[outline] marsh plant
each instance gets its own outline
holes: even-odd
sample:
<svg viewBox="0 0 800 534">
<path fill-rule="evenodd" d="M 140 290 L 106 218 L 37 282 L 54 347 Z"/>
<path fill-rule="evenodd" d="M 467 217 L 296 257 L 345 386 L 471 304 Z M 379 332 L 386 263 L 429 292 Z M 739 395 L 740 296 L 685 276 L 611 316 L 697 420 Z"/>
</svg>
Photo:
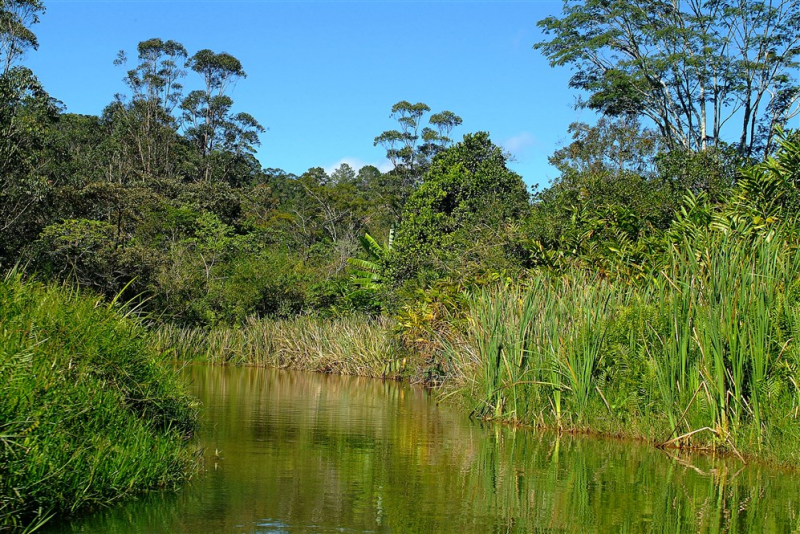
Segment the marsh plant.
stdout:
<svg viewBox="0 0 800 534">
<path fill-rule="evenodd" d="M 200 360 L 216 364 L 258 365 L 351 375 L 381 377 L 398 375 L 402 369 L 395 365 L 398 355 L 397 345 L 391 336 L 391 323 L 386 320 L 374 320 L 364 315 L 325 320 L 317 317 L 301 317 L 285 320 L 267 320 L 253 319 L 240 327 L 220 327 L 210 330 L 164 325 L 154 330 L 150 337 L 150 344 L 156 351 L 183 361 Z"/>
<path fill-rule="evenodd" d="M 136 318 L 126 317 L 116 304 L 57 285 L 44 285 L 25 280 L 13 271 L 0 281 L 0 464 L 0 529 L 30 527 L 54 515 L 67 515 L 119 501 L 146 490 L 174 488 L 193 472 L 194 452 L 188 440 L 195 427 L 196 405 L 184 390 L 172 365 L 146 347 L 144 326 Z"/>
<path fill-rule="evenodd" d="M 777 228 L 769 232 L 745 235 L 731 231 L 708 233 L 705 239 L 685 239 L 670 246 L 666 263 L 643 280 L 610 280 L 575 270 L 560 275 L 541 273 L 519 289 L 484 290 L 470 300 L 467 327 L 446 339 L 447 357 L 462 370 L 449 385 L 451 392 L 463 394 L 472 404 L 474 414 L 483 417 L 576 430 L 585 429 L 637 435 L 668 446 L 703 446 L 755 452 L 784 445 L 796 437 L 800 360 L 797 345 L 800 253 L 785 229 Z"/>
</svg>

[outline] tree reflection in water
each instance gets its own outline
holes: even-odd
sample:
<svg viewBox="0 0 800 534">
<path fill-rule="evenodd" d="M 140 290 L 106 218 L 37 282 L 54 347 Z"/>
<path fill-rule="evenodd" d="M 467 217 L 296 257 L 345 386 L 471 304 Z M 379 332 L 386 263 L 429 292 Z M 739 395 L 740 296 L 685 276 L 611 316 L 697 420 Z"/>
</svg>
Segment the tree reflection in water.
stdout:
<svg viewBox="0 0 800 534">
<path fill-rule="evenodd" d="M 50 532 L 164 532 L 247 532 L 272 533 L 381 532 L 431 533 L 594 532 L 800 532 L 800 481 L 796 474 L 743 465 L 739 460 L 666 453 L 630 442 L 563 436 L 471 422 L 459 411 L 438 407 L 423 389 L 370 379 L 247 368 L 195 366 L 185 370 L 204 406 L 204 425 L 197 439 L 206 450 L 204 471 L 179 494 L 158 495 L 62 525 L 52 525 Z"/>
</svg>

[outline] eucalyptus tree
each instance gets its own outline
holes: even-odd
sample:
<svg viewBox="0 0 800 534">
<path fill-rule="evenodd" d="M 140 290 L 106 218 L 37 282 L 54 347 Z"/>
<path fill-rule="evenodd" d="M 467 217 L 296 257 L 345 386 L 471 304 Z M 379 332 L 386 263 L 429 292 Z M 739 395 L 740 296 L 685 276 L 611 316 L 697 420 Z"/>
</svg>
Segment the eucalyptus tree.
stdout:
<svg viewBox="0 0 800 534">
<path fill-rule="evenodd" d="M 0 65 L 2 65 L 2 73 L 7 73 L 15 62 L 29 49 L 38 49 L 38 39 L 30 27 L 39 22 L 39 15 L 45 12 L 45 8 L 41 0 L 0 0 Z"/>
<path fill-rule="evenodd" d="M 449 136 L 454 128 L 462 123 L 462 119 L 449 110 L 429 116 L 428 122 L 433 128 L 423 125 L 423 117 L 432 110 L 424 103 L 411 104 L 407 101 L 399 101 L 392 108 L 390 117 L 397 120 L 399 128 L 385 131 L 374 139 L 374 146 L 380 145 L 384 147 L 387 159 L 392 163 L 395 173 L 399 175 L 404 186 L 412 186 L 418 183 L 435 155 L 449 146 L 452 142 Z"/>
<path fill-rule="evenodd" d="M 749 156 L 759 150 L 770 152 L 775 128 L 783 125 L 800 111 L 800 89 L 796 77 L 800 47 L 800 3 L 795 0 L 565 0 L 562 15 L 547 17 L 538 24 L 550 38 L 535 45 L 549 60 L 552 66 L 571 66 L 574 71 L 569 86 L 590 93 L 582 105 L 610 116 L 633 114 L 651 119 L 670 147 L 698 151 L 720 143 L 725 137 L 734 136 L 740 155 Z"/>
<path fill-rule="evenodd" d="M 172 40 L 164 41 L 158 37 L 139 42 L 137 48 L 139 64 L 135 68 L 128 70 L 124 81 L 133 93 L 133 99 L 144 100 L 160 107 L 167 114 L 171 114 L 175 108 L 180 103 L 183 86 L 180 80 L 185 77 L 188 58 L 188 54 L 184 46 L 179 42 Z M 119 65 L 126 65 L 127 59 L 125 51 L 120 51 L 114 64 Z"/>
<path fill-rule="evenodd" d="M 178 140 L 176 134 L 178 126 L 173 111 L 182 99 L 182 79 L 186 74 L 187 51 L 183 45 L 175 41 L 153 38 L 137 44 L 138 65 L 127 71 L 124 81 L 131 92 L 129 100 L 117 94 L 114 102 L 105 112 L 113 123 L 120 151 L 128 154 L 128 159 L 136 163 L 140 174 L 147 177 L 158 175 L 170 176 L 175 173 L 172 158 L 173 146 Z M 124 51 L 120 51 L 114 64 L 121 66 L 127 64 L 127 57 Z"/>
<path fill-rule="evenodd" d="M 233 152 L 237 155 L 252 154 L 260 143 L 258 136 L 264 129 L 255 118 L 246 113 L 232 114 L 233 100 L 225 93 L 233 83 L 247 76 L 240 61 L 228 53 L 216 53 L 206 48 L 195 53 L 189 60 L 189 67 L 203 78 L 204 88 L 190 92 L 180 105 L 186 128 L 185 134 L 198 148 L 205 162 L 204 179 L 210 180 L 213 168 L 212 157 L 215 152 L 222 149 Z"/>
</svg>

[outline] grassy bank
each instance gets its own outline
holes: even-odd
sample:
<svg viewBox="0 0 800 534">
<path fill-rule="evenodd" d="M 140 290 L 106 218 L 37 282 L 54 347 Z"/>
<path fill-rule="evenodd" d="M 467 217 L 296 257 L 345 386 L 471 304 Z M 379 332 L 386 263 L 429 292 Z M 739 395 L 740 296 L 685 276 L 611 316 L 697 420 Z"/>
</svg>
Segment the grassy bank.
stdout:
<svg viewBox="0 0 800 534">
<path fill-rule="evenodd" d="M 432 377 L 430 367 L 435 364 L 442 398 L 462 400 L 476 417 L 578 432 L 593 432 L 646 440 L 660 446 L 702 448 L 770 459 L 784 464 L 799 461 L 800 420 L 800 260 L 796 236 L 788 226 L 768 231 L 706 231 L 687 237 L 665 249 L 658 268 L 637 278 L 608 278 L 577 270 L 561 274 L 534 273 L 525 281 L 476 291 L 457 302 L 455 311 L 412 331 L 399 322 L 372 321 L 364 317 L 329 319 L 306 317 L 283 321 L 252 321 L 242 327 L 208 331 L 160 327 L 150 341 L 158 351 L 186 360 L 200 359 L 214 363 L 248 364 L 377 377 Z M 427 352 L 404 357 L 418 345 L 426 347 Z"/>
<path fill-rule="evenodd" d="M 193 453 L 187 442 L 196 421 L 196 408 L 179 383 L 174 371 L 145 345 L 144 327 L 101 300 L 61 286 L 32 283 L 13 273 L 0 280 L 0 490 L 0 531 L 28 527 L 53 515 L 66 515 L 111 503 L 149 489 L 176 487 L 193 468 Z"/>
<path fill-rule="evenodd" d="M 451 333 L 443 340 L 454 380 L 449 383 L 450 394 L 463 399 L 478 416 L 526 424 L 614 434 L 646 439 L 660 445 L 710 448 L 764 457 L 787 463 L 800 460 L 798 413 L 800 402 L 800 347 L 796 341 L 800 328 L 800 258 L 797 248 L 778 234 L 749 238 L 720 234 L 702 243 L 686 241 L 671 248 L 665 267 L 640 280 L 608 280 L 579 273 L 563 276 L 539 275 L 521 289 L 482 292 L 471 299 L 466 328 Z"/>
<path fill-rule="evenodd" d="M 169 354 L 181 361 L 200 360 L 216 364 L 256 365 L 341 374 L 375 377 L 397 377 L 404 371 L 405 362 L 398 354 L 398 344 L 392 340 L 390 323 L 386 320 L 375 321 L 363 316 L 355 316 L 335 319 L 323 319 L 315 317 L 300 317 L 288 320 L 252 320 L 239 328 L 221 327 L 211 330 L 184 328 L 167 325 L 156 328 L 151 337 L 151 346 L 158 352 Z"/>
</svg>

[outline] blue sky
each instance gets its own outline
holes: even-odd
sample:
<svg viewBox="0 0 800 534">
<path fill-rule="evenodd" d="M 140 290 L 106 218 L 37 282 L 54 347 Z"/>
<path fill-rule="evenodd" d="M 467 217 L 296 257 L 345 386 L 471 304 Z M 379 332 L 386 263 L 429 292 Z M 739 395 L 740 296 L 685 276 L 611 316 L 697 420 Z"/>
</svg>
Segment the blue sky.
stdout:
<svg viewBox="0 0 800 534">
<path fill-rule="evenodd" d="M 575 92 L 567 88 L 569 69 L 552 69 L 532 45 L 543 38 L 535 24 L 543 17 L 561 12 L 561 1 L 487 1 L 483 2 L 429 1 L 293 1 L 91 1 L 45 0 L 47 11 L 35 29 L 41 47 L 24 58 L 53 96 L 63 101 L 71 113 L 99 114 L 117 92 L 124 92 L 123 69 L 112 65 L 118 50 L 125 49 L 134 65 L 137 42 L 154 37 L 178 40 L 191 54 L 202 48 L 228 52 L 241 60 L 248 77 L 238 82 L 231 94 L 237 111 L 249 112 L 267 128 L 258 156 L 264 167 L 276 167 L 298 174 L 316 165 L 331 170 L 344 160 L 355 167 L 368 163 L 387 168 L 383 149 L 373 146 L 374 136 L 397 125 L 389 118 L 391 106 L 398 101 L 425 102 L 435 112 L 447 109 L 459 114 L 465 123 L 454 133 L 457 138 L 467 132 L 484 130 L 516 157 L 511 166 L 530 184 L 545 184 L 557 174 L 547 163 L 547 157 L 566 141 L 567 126 L 575 120 L 594 121 L 589 112 L 574 110 Z M 188 89 L 199 87 L 199 80 L 191 75 L 184 82 Z"/>
</svg>

